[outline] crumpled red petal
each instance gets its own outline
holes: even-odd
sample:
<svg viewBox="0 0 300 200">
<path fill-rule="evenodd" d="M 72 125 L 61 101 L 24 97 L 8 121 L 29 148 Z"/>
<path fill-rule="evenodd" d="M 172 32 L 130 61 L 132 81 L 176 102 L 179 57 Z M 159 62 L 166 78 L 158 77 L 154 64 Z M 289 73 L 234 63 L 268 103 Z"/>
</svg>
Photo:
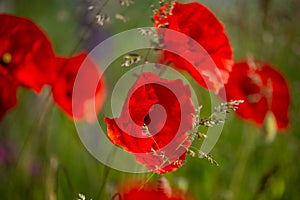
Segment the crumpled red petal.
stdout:
<svg viewBox="0 0 300 200">
<path fill-rule="evenodd" d="M 15 16 L 8 14 L 0 14 L 1 27 L 0 28 L 0 43 L 1 41 L 0 56 L 1 60 L 0 67 L 0 71 L 5 74 L 14 78 L 19 85 L 30 88 L 38 92 L 39 92 L 44 85 L 50 83 L 53 79 L 55 75 L 53 70 L 55 62 L 55 56 L 50 41 L 40 28 L 30 20 L 22 17 Z M 8 58 L 4 63 L 3 60 L 5 56 Z"/>
<path fill-rule="evenodd" d="M 125 150 L 134 154 L 138 162 L 146 165 L 149 169 L 158 173 L 164 173 L 176 170 L 181 167 L 185 159 L 186 148 L 189 147 L 190 143 L 186 132 L 192 128 L 194 109 L 193 105 L 191 101 L 191 96 L 189 87 L 183 84 L 181 80 L 168 80 L 160 79 L 157 75 L 150 73 L 143 73 L 138 79 L 129 91 L 128 96 L 124 104 L 120 117 L 111 119 L 105 118 L 107 126 L 107 134 L 109 139 L 115 144 L 120 146 Z"/>
<path fill-rule="evenodd" d="M 100 77 L 100 73 L 97 67 L 91 58 L 88 57 L 86 53 L 82 53 L 75 56 L 68 58 L 57 58 L 57 74 L 56 81 L 52 83 L 52 88 L 53 98 L 56 104 L 65 112 L 72 118 L 76 120 L 86 120 L 92 122 L 96 119 L 97 115 L 101 108 L 104 102 L 106 95 L 106 88 L 104 76 Z M 76 88 L 74 88 L 75 81 L 76 79 Z M 74 95 L 74 90 L 77 92 Z"/>
<path fill-rule="evenodd" d="M 290 96 L 288 83 L 281 73 L 269 64 L 258 61 L 242 61 L 235 64 L 231 73 L 228 83 L 225 85 L 227 100 L 233 100 L 240 99 L 246 101 L 240 105 L 237 111 L 237 114 L 244 119 L 252 121 L 259 126 L 263 125 L 266 115 L 270 111 L 274 114 L 278 129 L 282 130 L 287 128 L 289 124 L 289 119 L 288 112 L 289 114 Z"/>
<path fill-rule="evenodd" d="M 163 188 L 167 186 L 159 184 L 158 185 L 154 184 L 149 184 L 151 183 L 144 184 L 137 181 L 127 181 L 125 185 L 119 189 L 119 193 L 118 193 L 122 200 L 133 200 L 137 199 L 150 200 L 158 199 L 156 200 L 191 200 L 193 199 L 189 195 L 170 187 L 168 184 L 168 188 Z M 165 191 L 168 190 L 170 191 Z"/>
<path fill-rule="evenodd" d="M 17 99 L 16 95 L 17 91 L 17 87 L 16 83 L 12 80 L 4 76 L 0 73 L 0 120 L 2 120 L 2 119 L 6 113 L 14 107 L 15 107 L 17 103 Z"/>
<path fill-rule="evenodd" d="M 170 45 L 177 46 L 180 50 L 180 56 L 169 51 L 163 51 L 163 55 L 160 59 L 161 64 L 168 61 L 172 62 L 175 68 L 181 69 L 187 71 L 200 85 L 217 93 L 223 86 L 223 84 L 227 82 L 229 74 L 231 70 L 233 62 L 232 49 L 222 24 L 209 9 L 197 2 L 183 4 L 176 2 L 170 7 L 167 4 L 160 9 L 153 17 L 155 27 L 161 27 L 166 25 L 168 29 L 178 31 L 190 37 L 190 39 L 179 39 L 171 34 L 163 35 L 165 34 L 160 28 L 158 32 L 163 36 L 164 49 L 170 48 Z M 200 44 L 204 48 L 205 52 L 195 47 Z"/>
</svg>

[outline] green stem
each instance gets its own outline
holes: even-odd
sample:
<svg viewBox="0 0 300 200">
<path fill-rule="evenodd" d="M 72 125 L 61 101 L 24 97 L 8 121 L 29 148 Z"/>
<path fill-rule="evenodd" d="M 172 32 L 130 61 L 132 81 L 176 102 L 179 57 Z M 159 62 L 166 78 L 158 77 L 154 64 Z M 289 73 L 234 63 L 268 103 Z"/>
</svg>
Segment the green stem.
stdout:
<svg viewBox="0 0 300 200">
<path fill-rule="evenodd" d="M 153 178 L 156 173 L 152 172 L 151 173 L 148 177 L 143 183 L 140 187 L 139 190 L 143 189 L 144 186 Z"/>
<path fill-rule="evenodd" d="M 103 198 L 99 198 L 103 196 L 103 192 L 106 190 L 104 190 L 107 183 L 108 178 L 111 171 L 111 168 L 108 166 L 104 165 L 103 176 L 104 176 L 103 179 L 102 183 L 99 190 L 96 195 L 96 199 L 101 199 Z M 112 148 L 114 149 L 110 152 L 110 154 L 107 158 L 107 159 L 105 163 L 111 163 L 113 160 L 117 151 L 116 148 Z"/>
<path fill-rule="evenodd" d="M 239 148 L 240 154 L 238 160 L 238 162 L 234 171 L 233 174 L 230 186 L 230 190 L 231 198 L 229 199 L 238 199 L 236 200 L 242 199 L 240 195 L 240 192 L 243 188 L 245 186 L 243 180 L 245 177 L 245 171 L 249 159 L 255 146 L 256 135 L 257 131 L 254 127 L 249 127 L 249 125 L 245 125 L 244 127 L 243 136 L 243 140 Z"/>
<path fill-rule="evenodd" d="M 20 152 L 18 156 L 17 162 L 15 166 L 15 170 L 17 170 L 19 165 L 22 160 L 22 159 L 25 154 L 25 150 L 26 150 L 28 145 L 29 145 L 36 130 L 39 130 L 43 125 L 45 117 L 50 109 L 51 104 L 52 106 L 50 95 L 50 93 L 46 96 L 45 103 L 42 103 L 45 105 L 44 109 L 42 109 L 34 120 L 30 129 L 21 148 Z"/>
<path fill-rule="evenodd" d="M 57 200 L 58 199 L 58 195 L 59 183 L 59 176 L 60 172 L 61 172 L 63 176 L 64 176 L 66 180 L 67 186 L 71 195 L 72 195 L 76 194 L 73 192 L 75 191 L 73 186 L 69 175 L 66 169 L 61 165 L 59 165 L 57 170 L 56 173 L 55 191 L 55 192 L 57 196 Z"/>
</svg>

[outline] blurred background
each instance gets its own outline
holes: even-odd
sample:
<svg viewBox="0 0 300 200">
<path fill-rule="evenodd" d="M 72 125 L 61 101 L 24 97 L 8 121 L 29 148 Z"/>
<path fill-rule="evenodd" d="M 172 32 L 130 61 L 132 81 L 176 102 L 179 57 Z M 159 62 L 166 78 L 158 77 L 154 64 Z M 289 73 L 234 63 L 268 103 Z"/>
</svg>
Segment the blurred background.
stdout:
<svg viewBox="0 0 300 200">
<path fill-rule="evenodd" d="M 220 138 L 211 153 L 220 166 L 214 166 L 205 160 L 194 158 L 188 158 L 186 163 L 180 170 L 165 175 L 172 186 L 185 190 L 197 199 L 299 199 L 300 195 L 300 127 L 300 108 L 298 102 L 300 98 L 300 75 L 299 71 L 300 47 L 300 1 L 296 0 L 204 0 L 199 2 L 209 7 L 224 24 L 234 50 L 234 59 L 238 60 L 251 56 L 266 61 L 276 67 L 283 73 L 290 84 L 292 101 L 290 108 L 290 128 L 285 132 L 278 134 L 272 143 L 265 142 L 266 132 L 242 120 L 234 114 L 229 115 Z M 18 89 L 18 106 L 8 113 L 0 123 L 0 189 L 1 199 L 77 199 L 79 193 L 85 194 L 87 198 L 100 199 L 111 199 L 119 182 L 138 176 L 148 177 L 149 175 L 139 175 L 124 173 L 107 168 L 90 155 L 81 142 L 72 121 L 48 99 L 49 88 L 45 87 L 40 95 L 25 89 Z M 101 41 L 117 33 L 133 28 L 152 26 L 152 12 L 150 5 L 158 5 L 157 1 L 135 0 L 128 6 L 122 6 L 118 0 L 25 0 L 0 0 L 0 11 L 30 18 L 44 30 L 52 41 L 56 53 L 62 55 L 72 55 L 83 50 L 90 50 Z M 120 67 L 122 61 L 120 58 L 105 74 L 108 87 L 111 90 L 118 79 L 127 69 Z M 201 88 L 189 78 L 196 90 L 199 101 L 203 103 L 203 115 L 208 115 L 210 103 L 208 92 Z M 111 111 L 108 105 L 110 98 L 109 92 L 107 102 L 99 116 L 99 121 L 104 127 L 103 116 L 109 115 Z M 104 26 L 98 25 L 95 17 L 99 8 L 108 20 L 104 20 Z"/>
</svg>

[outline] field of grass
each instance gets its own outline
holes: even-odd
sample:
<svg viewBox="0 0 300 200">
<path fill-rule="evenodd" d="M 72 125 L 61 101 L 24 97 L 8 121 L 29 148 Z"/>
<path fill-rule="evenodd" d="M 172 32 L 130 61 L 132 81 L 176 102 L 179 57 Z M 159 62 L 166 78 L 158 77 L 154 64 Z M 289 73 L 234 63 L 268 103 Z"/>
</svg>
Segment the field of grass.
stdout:
<svg viewBox="0 0 300 200">
<path fill-rule="evenodd" d="M 290 127 L 285 131 L 277 134 L 273 142 L 266 142 L 266 131 L 242 119 L 233 113 L 228 114 L 220 138 L 210 153 L 219 165 L 214 165 L 204 159 L 188 157 L 183 167 L 174 172 L 165 175 L 170 185 L 186 191 L 197 200 L 214 199 L 239 200 L 300 199 L 300 132 L 300 106 L 298 102 L 300 98 L 300 12 L 300 2 L 296 0 L 281 1 L 277 0 L 227 0 L 204 0 L 199 2 L 211 9 L 224 25 L 234 51 L 234 59 L 237 61 L 250 56 L 268 62 L 282 72 L 289 83 L 291 95 L 290 115 Z M 18 89 L 18 105 L 5 116 L 0 123 L 0 199 L 78 199 L 78 193 L 86 194 L 87 199 L 111 199 L 119 183 L 135 178 L 147 179 L 152 173 L 138 174 L 121 172 L 106 166 L 93 157 L 82 143 L 72 120 L 55 105 L 49 94 L 50 89 L 46 86 L 40 94 L 23 88 Z M 58 55 L 72 55 L 84 49 L 89 50 L 106 38 L 129 29 L 149 26 L 153 26 L 151 19 L 152 13 L 150 5 L 157 1 L 137 0 L 128 7 L 119 5 L 119 1 L 110 0 L 101 11 L 111 17 L 110 22 L 102 26 L 95 24 L 90 27 L 89 23 L 95 16 L 87 9 L 91 5 L 104 5 L 106 0 L 1 0 L 0 11 L 30 18 L 47 33 Z M 103 121 L 104 116 L 111 116 L 111 92 L 116 82 L 129 69 L 121 67 L 122 58 L 120 56 L 105 73 L 108 90 L 107 98 L 98 120 L 105 131 L 107 127 Z M 211 105 L 209 93 L 185 74 L 193 86 L 197 97 L 203 108 L 203 117 L 209 114 Z M 115 18 L 116 13 L 126 18 L 126 22 Z M 82 33 L 86 30 L 91 32 L 81 41 Z M 155 181 L 160 175 L 153 175 L 152 180 Z M 139 53 L 145 54 L 146 50 Z"/>
</svg>

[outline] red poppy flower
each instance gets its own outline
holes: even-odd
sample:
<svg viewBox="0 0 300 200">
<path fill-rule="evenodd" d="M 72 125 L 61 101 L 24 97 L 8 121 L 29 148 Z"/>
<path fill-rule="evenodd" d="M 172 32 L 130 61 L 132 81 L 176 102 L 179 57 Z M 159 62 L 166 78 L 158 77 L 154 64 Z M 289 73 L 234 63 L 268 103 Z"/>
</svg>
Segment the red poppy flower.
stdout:
<svg viewBox="0 0 300 200">
<path fill-rule="evenodd" d="M 159 182 L 166 179 L 160 179 L 158 184 L 144 184 L 137 182 L 127 182 L 126 185 L 119 189 L 120 193 L 119 193 L 114 197 L 119 197 L 119 199 L 125 200 L 132 200 L 136 199 L 151 200 L 157 199 L 158 200 L 189 200 L 193 199 L 186 194 L 184 194 L 180 191 L 171 188 L 167 181 L 162 184 Z M 112 198 L 114 199 L 118 199 L 118 198 Z"/>
<path fill-rule="evenodd" d="M 7 112 L 9 110 L 15 106 L 16 106 L 17 102 L 16 94 L 17 90 L 17 87 L 15 82 L 8 77 L 4 76 L 0 73 L 0 121 Z"/>
<path fill-rule="evenodd" d="M 54 76 L 53 72 L 54 54 L 51 44 L 45 34 L 31 21 L 27 19 L 7 14 L 0 14 L 1 27 L 0 28 L 0 41 L 1 45 L 0 50 L 0 72 L 5 75 L 13 77 L 20 85 L 31 88 L 37 92 L 39 92 L 44 84 L 49 84 Z"/>
<path fill-rule="evenodd" d="M 158 30 L 159 34 L 163 37 L 162 41 L 166 50 L 177 48 L 180 54 L 178 55 L 169 51 L 164 51 L 160 62 L 164 63 L 168 61 L 174 64 L 175 67 L 186 71 L 202 86 L 216 92 L 223 87 L 223 83 L 226 83 L 233 64 L 232 55 L 232 49 L 222 24 L 209 9 L 197 2 L 183 4 L 176 2 L 170 6 L 167 4 L 162 7 L 153 17 L 156 28 L 165 26 L 169 29 L 177 31 L 184 34 L 189 37 L 179 36 L 169 31 Z"/>
<path fill-rule="evenodd" d="M 150 73 L 143 73 L 138 79 L 129 91 L 128 95 L 119 118 L 109 119 L 111 118 L 104 118 L 107 125 L 107 134 L 109 139 L 115 144 L 121 146 L 125 150 L 134 154 L 138 162 L 146 165 L 149 169 L 158 173 L 163 173 L 173 171 L 181 167 L 185 159 L 186 148 L 190 145 L 186 132 L 192 128 L 194 109 L 193 105 L 191 101 L 191 96 L 189 87 L 184 85 L 181 80 L 170 80 L 160 79 L 157 75 Z"/>
<path fill-rule="evenodd" d="M 271 112 L 275 117 L 278 130 L 288 128 L 289 121 L 288 114 L 290 101 L 290 97 L 288 84 L 282 74 L 273 67 L 271 65 L 257 61 L 243 61 L 235 64 L 229 78 L 229 80 L 225 87 L 227 99 L 238 99 L 245 100 L 244 104 L 239 105 L 237 112 L 238 115 L 245 119 L 253 121 L 259 126 L 263 124 L 268 113 Z"/>
<path fill-rule="evenodd" d="M 53 98 L 56 104 L 61 107 L 63 111 L 67 113 L 69 116 L 75 119 L 84 119 L 91 122 L 96 118 L 98 113 L 104 102 L 106 94 L 106 89 L 104 77 L 103 75 L 100 80 L 100 75 L 96 65 L 91 58 L 87 57 L 87 53 L 82 53 L 74 57 L 68 58 L 57 58 L 57 77 L 56 81 L 52 85 Z M 76 90 L 75 95 L 73 92 Z"/>
</svg>

